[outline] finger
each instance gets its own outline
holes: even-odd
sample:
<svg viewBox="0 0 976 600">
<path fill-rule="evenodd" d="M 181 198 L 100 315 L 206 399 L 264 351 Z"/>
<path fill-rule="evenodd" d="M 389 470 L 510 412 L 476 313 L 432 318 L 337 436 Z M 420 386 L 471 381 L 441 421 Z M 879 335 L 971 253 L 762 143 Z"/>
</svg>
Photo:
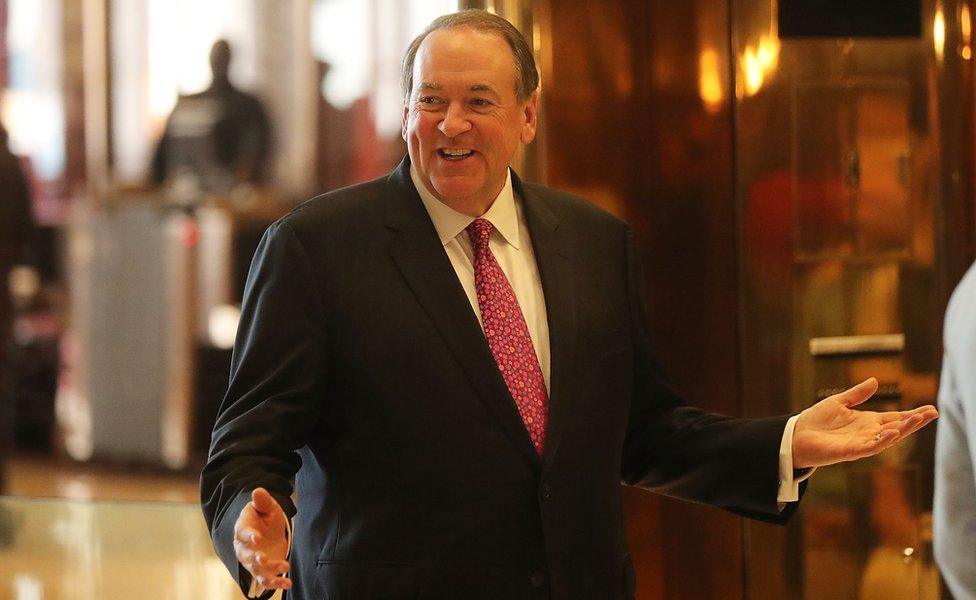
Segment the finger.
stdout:
<svg viewBox="0 0 976 600">
<path fill-rule="evenodd" d="M 888 429 L 884 429 L 877 434 L 872 438 L 871 442 L 875 447 L 877 452 L 891 444 L 901 437 L 901 433 L 899 429 L 895 428 L 890 428 Z"/>
<path fill-rule="evenodd" d="M 862 442 L 860 452 L 856 451 L 854 459 L 864 458 L 878 454 L 897 441 L 900 435 L 899 431 L 894 428 L 883 430 L 872 436 L 866 439 Z"/>
<path fill-rule="evenodd" d="M 248 526 L 238 527 L 234 537 L 240 542 L 245 544 L 252 545 L 257 544 L 262 538 L 261 534 L 253 528 Z"/>
<path fill-rule="evenodd" d="M 286 573 L 290 570 L 290 565 L 288 561 L 282 560 L 267 560 L 267 564 L 263 565 L 273 574 L 278 575 Z"/>
<path fill-rule="evenodd" d="M 254 561 L 256 565 L 270 570 L 275 574 L 279 574 L 287 572 L 289 569 L 289 563 L 285 560 L 275 560 L 270 558 L 266 552 L 258 551 L 254 555 Z"/>
<path fill-rule="evenodd" d="M 250 561 L 250 565 L 244 565 L 255 577 L 271 578 L 285 574 L 290 570 L 290 566 L 288 562 L 283 560 L 275 560 L 269 559 L 265 553 L 258 552 L 253 554 L 253 560 Z"/>
<path fill-rule="evenodd" d="M 879 413 L 880 423 L 885 424 L 894 421 L 900 421 L 911 417 L 912 415 L 919 414 L 925 415 L 925 414 L 933 411 L 937 417 L 937 411 L 935 407 L 931 405 L 926 405 L 911 410 L 901 411 L 894 411 L 882 413 Z"/>
<path fill-rule="evenodd" d="M 255 552 L 245 544 L 235 540 L 234 545 L 235 555 L 239 563 L 246 569 L 253 574 L 256 568 L 255 561 Z"/>
<path fill-rule="evenodd" d="M 289 589 L 292 587 L 292 583 L 289 578 L 281 576 L 260 576 L 255 578 L 258 584 L 263 586 L 266 589 Z"/>
<path fill-rule="evenodd" d="M 888 423 L 881 431 L 878 435 L 891 435 L 887 432 L 897 432 L 897 439 L 899 440 L 907 437 L 916 431 L 927 422 L 923 415 L 916 414 L 902 421 Z"/>
<path fill-rule="evenodd" d="M 847 407 L 852 407 L 862 403 L 871 397 L 878 389 L 878 380 L 872 377 L 834 396 Z"/>
<path fill-rule="evenodd" d="M 897 427 L 902 437 L 903 437 L 916 430 L 924 421 L 924 417 L 920 414 L 915 414 L 898 423 Z"/>
<path fill-rule="evenodd" d="M 258 487 L 252 491 L 252 499 L 250 503 L 261 516 L 267 516 L 275 512 L 275 508 L 279 508 L 277 503 L 271 495 L 263 487 Z"/>
<path fill-rule="evenodd" d="M 899 425 L 902 437 L 906 437 L 914 433 L 935 419 L 938 415 L 937 411 L 932 410 L 917 414 L 914 415 Z"/>
</svg>

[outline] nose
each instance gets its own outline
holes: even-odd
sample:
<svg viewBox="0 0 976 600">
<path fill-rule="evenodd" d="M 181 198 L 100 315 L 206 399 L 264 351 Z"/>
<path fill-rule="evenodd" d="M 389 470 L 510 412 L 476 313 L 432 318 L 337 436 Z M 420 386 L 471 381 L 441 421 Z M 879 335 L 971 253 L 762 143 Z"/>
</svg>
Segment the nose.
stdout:
<svg viewBox="0 0 976 600">
<path fill-rule="evenodd" d="M 438 128 L 446 137 L 453 138 L 471 129 L 471 124 L 464 113 L 464 109 L 456 103 L 451 103 L 448 107 L 444 116 L 438 125 Z"/>
</svg>

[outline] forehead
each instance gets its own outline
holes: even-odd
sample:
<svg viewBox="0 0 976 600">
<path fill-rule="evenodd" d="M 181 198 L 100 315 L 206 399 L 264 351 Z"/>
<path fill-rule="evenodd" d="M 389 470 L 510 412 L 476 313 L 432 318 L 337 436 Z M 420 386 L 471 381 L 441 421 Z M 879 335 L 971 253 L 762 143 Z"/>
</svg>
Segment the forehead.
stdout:
<svg viewBox="0 0 976 600">
<path fill-rule="evenodd" d="M 516 75 L 514 53 L 501 35 L 467 28 L 434 30 L 424 40 L 419 48 L 415 59 L 413 77 L 415 87 L 418 83 L 458 84 L 493 83 L 498 86 L 501 82 L 511 83 Z"/>
</svg>

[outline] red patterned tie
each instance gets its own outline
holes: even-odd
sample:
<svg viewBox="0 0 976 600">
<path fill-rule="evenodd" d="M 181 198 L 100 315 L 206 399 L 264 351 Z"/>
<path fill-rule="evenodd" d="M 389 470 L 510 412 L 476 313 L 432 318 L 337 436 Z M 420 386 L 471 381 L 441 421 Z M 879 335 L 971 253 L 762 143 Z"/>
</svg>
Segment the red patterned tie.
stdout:
<svg viewBox="0 0 976 600">
<path fill-rule="evenodd" d="M 548 396 L 543 376 L 526 323 L 511 285 L 489 248 L 489 239 L 494 225 L 484 219 L 476 219 L 466 228 L 474 250 L 474 265 L 475 283 L 485 336 L 508 389 L 513 397 L 536 451 L 542 455 L 546 434 L 548 406 Z"/>
</svg>

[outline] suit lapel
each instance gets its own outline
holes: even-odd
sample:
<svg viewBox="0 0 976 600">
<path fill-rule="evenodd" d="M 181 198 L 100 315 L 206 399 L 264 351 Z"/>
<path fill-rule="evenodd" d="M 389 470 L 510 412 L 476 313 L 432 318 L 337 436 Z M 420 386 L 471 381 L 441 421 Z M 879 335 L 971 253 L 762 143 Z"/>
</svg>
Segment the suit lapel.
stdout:
<svg viewBox="0 0 976 600">
<path fill-rule="evenodd" d="M 387 227 L 396 232 L 390 245 L 391 256 L 411 290 L 434 324 L 482 400 L 518 449 L 536 468 L 541 464 L 512 398 L 498 369 L 470 303 L 445 252 L 409 175 L 409 161 L 405 158 L 388 179 L 393 192 L 387 200 Z"/>
<path fill-rule="evenodd" d="M 544 470 L 550 465 L 557 451 L 566 423 L 572 419 L 571 397 L 574 350 L 576 346 L 576 309 L 575 300 L 577 293 L 573 271 L 573 255 L 568 230 L 560 221 L 547 203 L 527 188 L 513 172 L 513 185 L 522 202 L 543 287 L 549 330 L 551 358 L 549 416 L 546 446 L 542 458 Z"/>
</svg>

